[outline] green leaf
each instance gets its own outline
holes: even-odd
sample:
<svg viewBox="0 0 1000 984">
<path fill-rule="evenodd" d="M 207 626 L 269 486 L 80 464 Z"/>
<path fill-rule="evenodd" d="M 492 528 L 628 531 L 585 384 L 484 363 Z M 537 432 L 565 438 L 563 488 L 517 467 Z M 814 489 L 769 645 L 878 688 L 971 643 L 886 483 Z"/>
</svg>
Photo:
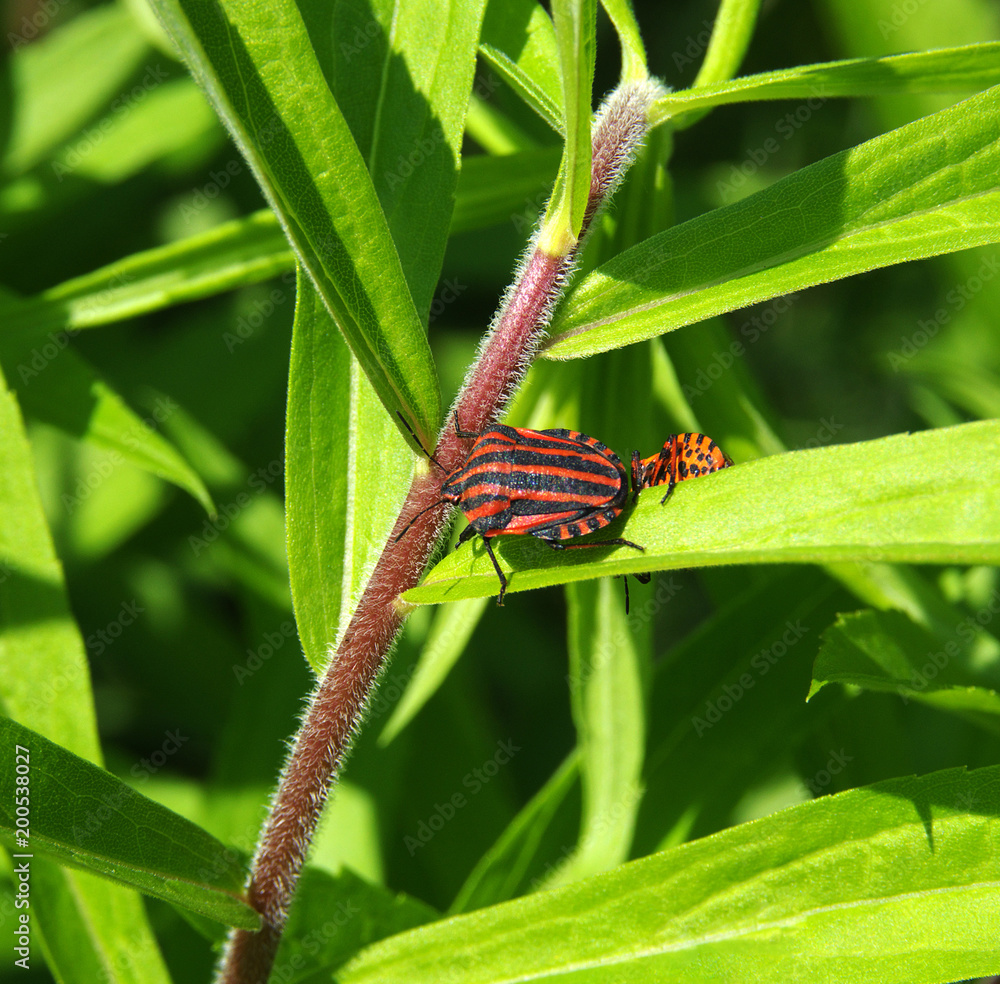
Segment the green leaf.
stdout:
<svg viewBox="0 0 1000 984">
<path fill-rule="evenodd" d="M 914 699 L 938 708 L 967 716 L 1000 734 L 1000 692 L 976 682 L 976 675 L 970 671 L 966 655 L 958 641 L 951 639 L 944 643 L 935 635 L 896 611 L 877 612 L 868 610 L 842 615 L 824 634 L 823 643 L 814 666 L 809 699 L 827 684 L 839 683 L 876 691 L 895 693 L 905 702 Z M 960 626 L 959 637 L 967 641 L 973 639 L 974 616 L 969 616 Z M 1000 594 L 994 593 L 991 603 L 996 605 L 995 611 L 988 607 L 982 610 L 985 616 L 1000 614 Z"/>
<path fill-rule="evenodd" d="M 486 599 L 472 599 L 444 608 L 437 612 L 413 673 L 402 696 L 379 737 L 379 744 L 386 745 L 411 721 L 437 690 L 466 647 L 485 610 Z"/>
<path fill-rule="evenodd" d="M 762 0 L 722 0 L 714 22 L 711 37 L 695 82 L 694 87 L 699 88 L 707 84 L 730 78 L 735 73 L 749 45 L 758 16 Z"/>
<path fill-rule="evenodd" d="M 485 97 L 499 85 L 499 79 L 491 75 L 478 82 L 471 95 L 465 121 L 465 136 L 479 145 L 487 155 L 503 156 L 538 148 L 540 143 L 516 121 L 492 102 Z M 463 165 L 476 156 L 463 155 Z"/>
<path fill-rule="evenodd" d="M 238 0 L 222 4 L 223 19 L 216 8 L 191 0 L 155 0 L 156 11 L 221 118 L 225 121 L 287 233 L 295 252 L 393 420 L 398 410 L 410 421 L 421 440 L 429 443 L 440 421 L 440 396 L 430 350 L 382 210 L 362 156 L 321 71 L 301 15 L 291 0 L 264 5 Z"/>
<path fill-rule="evenodd" d="M 506 0 L 502 3 L 488 4 L 482 28 L 480 54 L 508 83 L 533 110 L 559 134 L 565 135 L 562 79 L 559 70 L 559 49 L 553 24 L 546 10 L 534 0 Z"/>
<path fill-rule="evenodd" d="M 881 96 L 895 92 L 944 92 L 993 86 L 1000 80 L 1000 42 L 988 42 L 959 47 L 872 58 L 861 58 L 801 66 L 739 78 L 731 81 L 700 81 L 695 87 L 661 96 L 650 109 L 650 118 L 653 125 L 689 110 L 743 102 L 776 99 L 824 100 L 837 97 Z"/>
<path fill-rule="evenodd" d="M 1 309 L 6 330 L 69 331 L 104 325 L 270 279 L 294 268 L 293 254 L 271 211 L 263 210 L 168 245 L 143 251 L 62 283 L 28 300 L 5 300 Z"/>
<path fill-rule="evenodd" d="M 100 760 L 88 665 L 82 639 L 70 613 L 62 573 L 43 515 L 29 448 L 15 400 L 0 375 L 0 509 L 0 702 L 3 712 L 30 722 L 33 728 L 94 761 Z M 40 857 L 32 861 L 32 908 L 41 937 L 48 941 L 47 960 L 60 978 L 73 984 L 87 984 L 97 978 L 92 971 L 109 974 L 115 982 L 166 982 L 168 977 L 138 896 L 83 873 L 63 870 Z M 7 795 L 5 809 L 14 801 Z"/>
<path fill-rule="evenodd" d="M 562 808 L 579 777 L 579 751 L 574 749 L 544 785 L 520 811 L 469 875 L 449 910 L 449 914 L 465 912 L 507 900 L 516 896 L 540 850 L 542 841 L 556 813 Z"/>
<path fill-rule="evenodd" d="M 383 548 L 408 488 L 414 459 L 393 421 L 388 418 L 370 383 L 353 358 L 310 282 L 300 275 L 290 366 L 286 443 L 286 513 L 289 573 L 298 627 L 306 658 L 317 673 L 328 663 L 330 647 L 337 642 Z"/>
<path fill-rule="evenodd" d="M 77 138 L 58 149 L 52 158 L 0 189 L 0 211 L 9 229 L 26 226 L 44 212 L 65 208 L 104 185 L 118 184 L 157 162 L 168 160 L 175 154 L 188 158 L 203 156 L 217 144 L 220 135 L 217 121 L 202 95 L 188 78 L 179 78 L 166 81 L 150 78 L 139 102 L 127 112 L 113 109 L 95 125 L 99 140 L 86 128 Z"/>
<path fill-rule="evenodd" d="M 996 970 L 996 939 L 1000 929 L 1000 889 L 996 885 L 997 839 L 1000 834 L 1000 767 L 969 771 L 954 769 L 919 778 L 898 779 L 820 799 L 629 864 L 574 885 L 435 923 L 376 944 L 349 965 L 340 978 L 346 984 L 421 982 L 476 984 L 514 980 L 703 982 L 707 979 L 767 982 L 944 981 L 989 974 Z"/>
<path fill-rule="evenodd" d="M 602 5 L 612 22 L 618 36 L 621 49 L 622 67 L 620 81 L 624 83 L 640 81 L 648 77 L 645 47 L 629 0 L 601 0 Z"/>
<path fill-rule="evenodd" d="M 542 223 L 538 243 L 539 248 L 554 256 L 563 256 L 575 243 L 580 233 L 589 197 L 591 173 L 591 101 L 596 55 L 596 0 L 553 0 L 553 17 L 558 45 L 563 86 L 563 115 L 566 137 L 563 155 L 552 196 Z"/>
<path fill-rule="evenodd" d="M 651 658 L 651 620 L 625 616 L 623 589 L 616 579 L 567 586 L 571 700 L 580 753 L 579 764 L 583 794 L 583 812 L 580 841 L 574 854 L 556 871 L 545 887 L 562 885 L 615 866 L 628 858 L 636 813 L 643 794 L 641 780 L 646 740 L 645 693 Z"/>
<path fill-rule="evenodd" d="M 714 613 L 656 662 L 649 706 L 649 736 L 643 780 L 645 792 L 637 818 L 633 854 L 641 856 L 735 824 L 746 792 L 778 775 L 786 776 L 792 771 L 787 762 L 824 727 L 831 706 L 838 707 L 837 692 L 807 707 L 803 699 L 809 684 L 809 659 L 815 654 L 821 630 L 830 624 L 847 598 L 818 568 L 788 566 L 741 572 Z M 690 605 L 689 583 L 672 575 L 656 579 L 653 600 L 668 610 Z M 787 794 L 799 802 L 809 794 L 800 780 L 791 784 Z M 766 812 L 792 804 L 786 799 Z"/>
<path fill-rule="evenodd" d="M 2 159 L 2 175 L 8 181 L 44 161 L 56 148 L 96 118 L 112 99 L 121 94 L 151 48 L 127 10 L 123 6 L 109 5 L 85 11 L 37 41 L 11 31 L 7 37 L 15 52 L 9 63 L 12 113 Z"/>
<path fill-rule="evenodd" d="M 197 826 L 138 793 L 121 780 L 10 719 L 0 717 L 0 734 L 5 748 L 18 751 L 23 768 L 16 772 L 29 778 L 29 836 L 19 840 L 14 806 L 18 788 L 14 767 L 0 773 L 0 837 L 11 850 L 44 854 L 64 864 L 83 868 L 230 925 L 256 930 L 261 923 L 257 914 L 241 897 L 246 873 L 238 856 Z M 138 766 L 134 773 L 140 781 L 146 770 Z"/>
<path fill-rule="evenodd" d="M 333 92 L 356 139 L 382 207 L 421 321 L 426 321 L 443 260 L 460 162 L 465 121 L 485 0 L 450 0 L 428 7 L 420 3 L 388 4 L 374 12 L 366 2 L 357 4 L 357 16 L 364 21 L 362 37 L 371 39 L 363 46 L 343 43 L 358 36 L 340 18 L 351 6 L 338 7 L 332 34 L 340 37 L 341 45 L 333 44 Z M 330 37 L 329 3 L 313 0 L 312 13 L 316 24 Z M 370 85 L 358 85 L 361 79 L 370 79 Z M 369 20 L 375 13 L 378 25 Z"/>
<path fill-rule="evenodd" d="M 545 354 L 552 359 L 576 358 L 639 341 L 715 314 L 878 267 L 993 242 L 1000 238 L 1000 88 L 992 90 L 805 168 L 746 199 L 695 218 L 627 250 L 586 277 L 557 308 Z M 747 349 L 739 338 L 732 343 L 734 358 Z"/>
<path fill-rule="evenodd" d="M 299 635 L 307 661 L 317 673 L 326 662 L 343 606 L 344 545 L 347 534 L 348 480 L 347 476 L 349 445 L 345 437 L 351 417 L 351 353 L 307 277 L 299 275 L 289 375 L 285 449 L 287 547 L 290 582 Z"/>
<path fill-rule="evenodd" d="M 276 961 L 276 967 L 295 968 L 295 980 L 303 980 L 311 973 L 335 970 L 364 947 L 389 936 L 434 920 L 437 916 L 435 910 L 414 898 L 394 893 L 383 887 L 368 884 L 346 867 L 335 877 L 317 868 L 307 868 L 298 887 Z"/>
<path fill-rule="evenodd" d="M 51 337 L 39 344 L 0 342 L 0 357 L 9 376 L 21 381 L 17 388 L 25 412 L 68 433 L 111 452 L 110 464 L 128 462 L 187 491 L 210 513 L 215 512 L 212 500 L 201 478 L 173 445 L 158 429 L 179 407 L 167 397 L 159 397 L 151 414 L 144 418 L 131 409 L 117 392 L 102 380 L 85 360 L 66 346 L 69 339 L 64 335 Z"/>
<path fill-rule="evenodd" d="M 458 185 L 456 202 L 450 230 L 452 234 L 483 228 L 510 221 L 519 233 L 533 228 L 548 197 L 558 168 L 560 152 L 555 146 L 499 156 L 480 155 L 465 160 Z"/>
<path fill-rule="evenodd" d="M 927 563 L 1000 563 L 1000 512 L 995 507 L 995 491 L 1000 482 L 1000 421 L 984 421 L 912 435 L 899 435 L 867 442 L 801 451 L 760 459 L 679 485 L 664 507 L 655 492 L 643 494 L 623 530 L 616 523 L 597 537 L 622 536 L 645 547 L 643 555 L 624 547 L 566 552 L 551 550 L 525 536 L 496 538 L 494 550 L 502 567 L 512 572 L 508 593 L 599 576 L 732 563 L 821 562 L 852 560 Z M 404 594 L 405 601 L 421 604 L 496 594 L 496 575 L 484 550 L 474 546 L 450 554 L 430 571 L 422 584 Z"/>
</svg>

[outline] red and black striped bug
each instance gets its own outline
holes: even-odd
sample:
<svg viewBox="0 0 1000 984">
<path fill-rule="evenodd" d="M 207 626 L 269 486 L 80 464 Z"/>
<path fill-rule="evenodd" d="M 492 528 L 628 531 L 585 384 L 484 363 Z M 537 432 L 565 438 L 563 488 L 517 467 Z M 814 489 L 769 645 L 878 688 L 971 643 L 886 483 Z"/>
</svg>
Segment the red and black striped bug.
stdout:
<svg viewBox="0 0 1000 984">
<path fill-rule="evenodd" d="M 701 433 L 683 433 L 670 436 L 658 453 L 642 460 L 637 450 L 632 452 L 632 470 L 633 502 L 642 489 L 667 483 L 668 488 L 661 501 L 663 505 L 670 496 L 678 482 L 712 473 L 731 466 L 733 462 L 711 438 Z"/>
<path fill-rule="evenodd" d="M 459 538 L 456 548 L 472 537 L 481 536 L 500 581 L 499 606 L 509 584 L 494 555 L 491 538 L 503 535 L 531 535 L 555 549 L 613 546 L 626 546 L 642 551 L 642 547 L 621 537 L 573 544 L 564 541 L 596 532 L 614 521 L 624 509 L 628 495 L 628 476 L 618 456 L 595 438 L 566 428 L 537 431 L 497 424 L 479 433 L 461 431 L 456 413 L 455 426 L 457 437 L 476 440 L 464 462 L 444 478 L 440 500 L 426 509 L 448 502 L 458 506 L 470 522 Z M 410 524 L 395 539 L 402 538 Z"/>
</svg>

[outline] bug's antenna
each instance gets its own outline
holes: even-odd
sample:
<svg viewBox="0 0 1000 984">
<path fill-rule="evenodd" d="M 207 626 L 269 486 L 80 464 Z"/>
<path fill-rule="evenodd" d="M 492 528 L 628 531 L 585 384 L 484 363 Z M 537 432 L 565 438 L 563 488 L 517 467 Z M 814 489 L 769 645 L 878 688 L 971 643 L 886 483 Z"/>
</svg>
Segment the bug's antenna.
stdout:
<svg viewBox="0 0 1000 984">
<path fill-rule="evenodd" d="M 428 511 L 435 508 L 448 500 L 443 499 L 439 499 L 428 506 L 422 509 L 414 515 L 399 534 L 395 538 L 393 542 L 397 544 L 400 540 L 419 517 Z"/>
<path fill-rule="evenodd" d="M 420 448 L 424 455 L 442 471 L 447 473 L 447 469 L 442 466 L 433 455 L 428 452 L 411 426 L 401 412 L 397 409 L 396 413 L 399 418 Z"/>
</svg>

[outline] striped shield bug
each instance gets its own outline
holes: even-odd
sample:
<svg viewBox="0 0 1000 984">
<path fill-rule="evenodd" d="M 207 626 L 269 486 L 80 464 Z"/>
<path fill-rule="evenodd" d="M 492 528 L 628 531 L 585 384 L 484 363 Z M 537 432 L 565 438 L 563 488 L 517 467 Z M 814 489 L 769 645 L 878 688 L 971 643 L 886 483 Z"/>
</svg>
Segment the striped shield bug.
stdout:
<svg viewBox="0 0 1000 984">
<path fill-rule="evenodd" d="M 459 507 L 470 523 L 459 537 L 456 548 L 474 536 L 481 536 L 500 582 L 498 605 L 502 605 L 508 582 L 496 559 L 490 540 L 500 535 L 531 535 L 555 549 L 613 546 L 626 546 L 642 551 L 642 547 L 620 537 L 574 544 L 565 542 L 600 530 L 620 516 L 628 498 L 628 476 L 618 456 L 595 438 L 564 428 L 538 431 L 498 424 L 478 433 L 461 430 L 456 413 L 455 426 L 457 437 L 476 440 L 463 463 L 448 474 L 441 487 L 441 499 L 426 509 L 447 501 Z M 395 539 L 404 536 L 409 524 Z"/>
<path fill-rule="evenodd" d="M 731 466 L 733 462 L 711 438 L 701 433 L 683 433 L 670 436 L 657 454 L 641 460 L 638 451 L 632 452 L 632 472 L 633 502 L 642 489 L 665 484 L 669 486 L 660 503 L 665 504 L 678 482 L 708 474 Z"/>
</svg>

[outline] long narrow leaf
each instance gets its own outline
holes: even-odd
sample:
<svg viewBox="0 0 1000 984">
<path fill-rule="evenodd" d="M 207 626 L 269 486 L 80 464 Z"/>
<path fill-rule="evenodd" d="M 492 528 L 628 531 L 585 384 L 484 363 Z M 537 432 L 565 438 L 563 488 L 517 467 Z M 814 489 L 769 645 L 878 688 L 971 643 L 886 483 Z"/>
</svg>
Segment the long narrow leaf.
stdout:
<svg viewBox="0 0 1000 984">
<path fill-rule="evenodd" d="M 362 953 L 342 974 L 343 984 L 396 984 L 483 984 L 516 981 L 654 981 L 753 980 L 759 982 L 818 982 L 949 981 L 997 971 L 996 937 L 1000 930 L 997 842 L 1000 831 L 1000 767 L 971 772 L 955 769 L 919 778 L 898 779 L 820 799 L 635 862 L 577 884 L 447 920 L 391 938 Z"/>
<path fill-rule="evenodd" d="M 556 311 L 546 355 L 558 359 L 577 358 L 658 335 L 685 324 L 795 290 L 883 266 L 993 242 L 1000 238 L 1000 88 L 996 88 L 805 168 L 760 193 L 687 222 L 631 248 L 586 277 Z M 736 356 L 745 342 L 736 339 Z"/>
<path fill-rule="evenodd" d="M 512 87 L 531 108 L 558 133 L 565 134 L 562 79 L 559 69 L 559 52 L 554 27 L 547 11 L 534 0 L 507 0 L 502 4 L 489 4 L 483 24 L 480 52 L 484 58 Z"/>
<path fill-rule="evenodd" d="M 99 763 L 100 755 L 87 660 L 82 637 L 70 613 L 61 567 L 56 557 L 39 500 L 31 456 L 16 402 L 0 375 L 0 517 L 0 705 L 2 710 L 79 755 Z M 166 984 L 168 977 L 138 896 L 120 886 L 110 885 L 86 873 L 64 870 L 41 857 L 31 860 L 34 927 L 47 942 L 48 962 L 60 979 L 76 984 L 93 982 L 95 970 L 122 984 Z M 13 774 L 9 765 L 3 775 Z"/>
<path fill-rule="evenodd" d="M 317 673 L 325 666 L 330 648 L 343 630 L 354 600 L 364 586 L 397 514 L 415 461 L 339 334 L 333 331 L 330 317 L 309 281 L 300 276 L 290 367 L 286 442 L 286 500 L 289 572 L 299 632 L 307 660 Z"/>
<path fill-rule="evenodd" d="M 970 640 L 976 621 L 973 615 L 958 623 L 960 634 L 944 643 L 932 633 L 912 622 L 903 613 L 863 611 L 843 615 L 827 630 L 814 667 L 814 678 L 809 694 L 810 698 L 831 682 L 896 694 L 905 702 L 916 700 L 975 720 L 994 733 L 1000 733 L 1000 693 L 971 671 L 959 640 Z M 990 606 L 1000 611 L 1000 596 L 995 593 L 981 615 L 994 615 Z"/>
<path fill-rule="evenodd" d="M 400 410 L 425 442 L 437 429 L 440 419 L 440 397 L 430 350 L 373 184 L 346 122 L 323 77 L 301 15 L 291 0 L 262 5 L 243 0 L 208 5 L 192 0 L 155 0 L 155 8 L 220 116 L 225 121 L 281 221 L 299 259 L 393 419 Z"/>
<path fill-rule="evenodd" d="M 209 512 L 214 512 L 212 500 L 202 479 L 159 429 L 179 408 L 172 400 L 162 396 L 151 414 L 145 417 L 133 410 L 95 371 L 85 360 L 70 349 L 64 349 L 67 339 L 54 336 L 37 345 L 0 342 L 0 359 L 8 375 L 19 384 L 17 388 L 24 410 L 37 419 L 58 427 L 68 434 L 111 452 L 110 465 L 127 462 L 187 491 Z"/>
<path fill-rule="evenodd" d="M 337 102 L 364 159 L 383 210 L 421 321 L 426 321 L 444 253 L 460 164 L 464 127 L 485 0 L 449 0 L 429 6 L 419 3 L 393 4 L 371 7 L 361 3 L 351 17 L 351 4 L 338 5 L 331 24 L 330 5 L 324 0 L 305 0 L 300 5 Z M 364 44 L 356 44 L 355 18 L 360 22 Z"/>
<path fill-rule="evenodd" d="M 270 210 L 263 210 L 168 245 L 136 253 L 77 278 L 66 281 L 28 300 L 5 300 L 1 311 L 5 330 L 48 331 L 73 331 L 112 323 L 243 286 L 251 285 L 294 269 L 293 254 Z"/>
<path fill-rule="evenodd" d="M 862 58 L 795 67 L 724 81 L 713 81 L 660 97 L 651 109 L 650 118 L 654 124 L 689 110 L 750 101 L 785 99 L 810 100 L 843 97 L 881 96 L 894 92 L 944 92 L 987 87 L 1000 82 L 1000 42 L 988 42 L 960 47 L 872 58 Z"/>
<path fill-rule="evenodd" d="M 27 849 L 76 867 L 85 868 L 156 897 L 160 897 L 219 921 L 252 929 L 259 927 L 259 917 L 241 897 L 246 873 L 238 856 L 197 826 L 132 789 L 117 778 L 10 719 L 0 718 L 0 736 L 8 748 L 23 748 L 24 775 L 30 776 L 30 833 L 20 842 L 13 803 L 17 791 L 15 769 L 5 769 L 0 776 L 0 838 L 10 850 Z"/>
<path fill-rule="evenodd" d="M 513 572 L 508 593 L 599 576 L 730 563 L 818 562 L 883 560 L 922 563 L 1000 563 L 1000 510 L 996 510 L 996 490 L 1000 485 L 1000 421 L 984 421 L 939 430 L 772 456 L 678 485 L 670 501 L 662 507 L 655 491 L 645 493 L 623 529 L 613 526 L 608 531 L 646 547 L 643 555 L 624 547 L 556 552 L 525 537 L 500 537 L 494 549 L 502 566 Z M 496 575 L 485 552 L 474 547 L 453 552 L 430 571 L 422 584 L 403 595 L 408 602 L 429 603 L 496 594 Z"/>
<path fill-rule="evenodd" d="M 566 131 L 566 142 L 555 187 L 541 229 L 538 246 L 554 255 L 563 255 L 580 233 L 590 190 L 591 164 L 591 102 L 596 53 L 596 0 L 557 0 L 552 6 L 558 44 L 563 85 L 563 115 Z"/>
</svg>

